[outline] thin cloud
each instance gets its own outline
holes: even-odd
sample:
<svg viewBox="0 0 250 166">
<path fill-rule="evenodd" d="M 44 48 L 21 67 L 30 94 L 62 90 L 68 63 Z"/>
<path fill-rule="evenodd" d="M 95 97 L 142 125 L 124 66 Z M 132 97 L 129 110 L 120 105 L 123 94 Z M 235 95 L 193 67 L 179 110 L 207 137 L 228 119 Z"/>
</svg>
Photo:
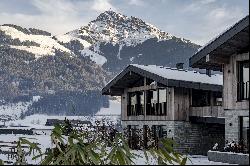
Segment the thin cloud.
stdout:
<svg viewBox="0 0 250 166">
<path fill-rule="evenodd" d="M 93 4 L 92 9 L 98 12 L 103 12 L 109 10 L 117 11 L 117 9 L 111 4 L 109 0 L 95 0 Z"/>
<path fill-rule="evenodd" d="M 27 28 L 32 27 L 48 31 L 54 35 L 61 34 L 68 32 L 85 25 L 89 22 L 97 17 L 100 13 L 110 9 L 122 13 L 132 16 L 138 17 L 149 23 L 153 24 L 163 30 L 178 37 L 183 37 L 190 40 L 195 43 L 203 45 L 222 31 L 236 22 L 248 14 L 249 10 L 248 8 L 249 2 L 244 0 L 240 0 L 236 2 L 232 0 L 186 0 L 185 2 L 181 0 L 164 0 L 155 2 L 154 0 L 149 0 L 145 1 L 141 0 L 78 0 L 19 0 L 14 3 L 16 6 L 12 7 L 13 0 L 0 0 L 0 24 L 16 24 Z"/>
<path fill-rule="evenodd" d="M 80 27 L 81 26 L 85 25 L 95 17 L 96 17 L 95 13 L 89 6 L 93 5 L 93 1 L 81 1 L 74 3 L 72 1 L 64 0 L 55 0 L 51 1 L 47 0 L 33 0 L 31 2 L 34 8 L 36 8 L 39 12 L 36 14 L 29 15 L 31 14 L 14 13 L 0 12 L 1 24 L 10 23 L 20 25 L 26 27 L 32 27 L 42 29 L 50 32 L 54 35 L 65 33 L 72 30 Z M 84 15 L 80 14 L 84 11 Z"/>
<path fill-rule="evenodd" d="M 147 3 L 146 2 L 141 0 L 129 0 L 128 4 L 130 5 L 143 6 Z"/>
</svg>

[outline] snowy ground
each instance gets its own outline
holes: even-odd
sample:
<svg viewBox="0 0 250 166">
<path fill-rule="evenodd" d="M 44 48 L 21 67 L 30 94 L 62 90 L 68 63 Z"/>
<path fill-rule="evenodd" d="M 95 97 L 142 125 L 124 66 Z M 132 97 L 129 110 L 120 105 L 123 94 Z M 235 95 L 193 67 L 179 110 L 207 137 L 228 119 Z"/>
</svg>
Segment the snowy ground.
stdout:
<svg viewBox="0 0 250 166">
<path fill-rule="evenodd" d="M 36 114 L 28 116 L 23 119 L 17 119 L 20 117 L 21 113 L 26 111 L 28 106 L 27 105 L 38 100 L 33 99 L 33 101 L 27 104 L 23 103 L 12 104 L 0 106 L 0 116 L 7 115 L 16 120 L 14 120 L 6 122 L 6 126 L 28 126 L 32 128 L 40 128 L 44 126 L 45 126 L 47 119 L 58 119 L 62 120 L 66 118 L 70 120 L 85 120 L 89 121 L 93 124 L 94 124 L 96 120 L 100 120 L 105 119 L 110 122 L 113 122 L 115 125 L 119 120 L 121 112 L 121 108 L 120 101 L 118 100 L 110 100 L 110 107 L 108 108 L 101 108 L 99 112 L 92 116 L 51 116 L 43 114 Z M 0 125 L 2 124 L 0 121 Z"/>
<path fill-rule="evenodd" d="M 28 107 L 33 104 L 33 103 L 38 101 L 41 97 L 39 96 L 33 96 L 32 100 L 31 100 L 27 102 L 8 103 L 4 103 L 6 102 L 4 100 L 0 101 L 1 102 L 5 104 L 0 105 L 0 119 L 10 119 L 15 120 L 19 119 L 21 115 L 27 111 L 28 111 Z M 0 124 L 1 126 L 1 122 Z"/>
<path fill-rule="evenodd" d="M 101 109 L 96 115 L 91 117 L 85 116 L 67 116 L 67 118 L 71 120 L 75 119 L 84 120 L 88 120 L 94 123 L 96 119 L 97 120 L 101 120 L 105 117 L 107 121 L 112 121 L 115 123 L 117 123 L 119 119 L 121 111 L 120 102 L 119 100 L 110 100 L 110 107 L 108 108 L 101 108 Z M 6 125 L 10 128 L 14 128 L 10 126 L 28 126 L 28 128 L 46 128 L 45 125 L 47 119 L 63 119 L 66 117 L 64 116 L 52 116 L 36 114 L 24 118 L 23 120 L 17 120 L 6 122 Z M 49 135 L 25 135 L 5 134 L 1 134 L 0 132 L 0 141 L 10 142 L 17 141 L 19 137 L 25 137 L 30 139 L 33 138 L 32 141 L 40 143 L 41 145 L 42 150 L 46 150 L 44 149 L 51 147 L 51 141 Z M 186 161 L 188 165 L 223 165 L 228 163 L 224 163 L 208 161 L 208 158 L 205 156 L 196 155 L 196 156 L 192 155 L 194 156 L 188 156 L 190 160 Z M 134 159 L 135 165 L 153 164 L 156 164 L 154 160 L 149 163 L 146 163 L 145 157 L 141 151 L 133 151 L 137 154 L 141 155 L 143 157 L 141 158 Z M 8 160 L 7 155 L 0 154 L 0 159 L 4 160 Z M 35 164 L 39 161 L 33 161 L 29 163 Z M 6 147 L 1 147 L 1 150 L 7 150 Z M 28 161 L 31 161 L 31 158 L 28 158 Z M 114 116 L 109 116 L 112 115 Z M 2 144 L 1 142 L 0 145 Z"/>
<path fill-rule="evenodd" d="M 49 136 L 47 135 L 18 135 L 10 134 L 6 135 L 0 134 L 0 141 L 4 140 L 4 141 L 8 140 L 8 142 L 15 141 L 17 141 L 19 137 L 25 137 L 30 139 L 30 138 L 34 138 L 36 139 L 32 139 L 35 143 L 36 142 L 40 143 L 43 151 L 47 148 L 51 147 L 51 141 Z M 194 155 L 192 156 L 188 156 L 189 159 L 191 159 L 187 161 L 187 165 L 226 165 L 232 165 L 230 164 L 218 162 L 209 161 L 207 157 L 206 156 L 198 155 Z M 137 165 L 143 165 L 147 164 L 145 158 L 142 151 L 133 151 L 134 153 L 138 154 L 143 157 L 142 158 L 138 157 L 138 158 L 134 160 L 136 166 Z M 0 154 L 0 159 L 4 160 L 8 160 L 7 157 L 7 155 L 4 155 Z M 34 164 L 38 162 L 38 160 L 36 161 L 31 161 L 31 158 L 27 158 L 29 162 Z M 154 160 L 149 163 L 148 164 L 153 165 L 151 164 L 156 164 Z M 7 149 L 3 149 L 1 150 L 5 150 Z M 1 142 L 0 144 L 1 146 Z"/>
</svg>

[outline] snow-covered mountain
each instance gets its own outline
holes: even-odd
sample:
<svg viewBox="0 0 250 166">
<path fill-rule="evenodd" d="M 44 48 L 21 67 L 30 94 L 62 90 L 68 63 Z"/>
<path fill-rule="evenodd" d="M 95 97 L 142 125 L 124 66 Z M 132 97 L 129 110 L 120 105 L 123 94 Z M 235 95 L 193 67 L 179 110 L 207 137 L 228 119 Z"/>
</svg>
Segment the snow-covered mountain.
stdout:
<svg viewBox="0 0 250 166">
<path fill-rule="evenodd" d="M 64 42 L 68 42 L 70 37 L 73 40 L 78 38 L 80 42 L 84 41 L 87 42 L 85 46 L 88 47 L 92 44 L 99 42 L 110 42 L 114 44 L 123 44 L 127 46 L 136 45 L 143 42 L 148 39 L 156 37 L 161 40 L 171 39 L 173 36 L 165 32 L 160 30 L 154 26 L 145 22 L 139 18 L 133 17 L 128 17 L 119 13 L 116 13 L 112 11 L 107 11 L 102 13 L 94 20 L 89 23 L 89 24 L 78 29 L 67 33 L 64 35 L 57 35 L 58 40 Z"/>
<path fill-rule="evenodd" d="M 7 110 L 20 103 L 30 103 L 25 105 L 25 114 L 29 115 L 33 113 L 72 114 L 69 110 L 73 110 L 78 114 L 84 115 L 86 113 L 90 114 L 95 113 L 103 106 L 107 106 L 108 98 L 101 95 L 100 90 L 113 75 L 120 71 L 130 63 L 148 65 L 152 64 L 157 65 L 174 67 L 176 63 L 183 62 L 185 67 L 188 67 L 188 58 L 200 47 L 186 39 L 176 37 L 166 32 L 162 31 L 156 27 L 136 17 L 130 17 L 111 11 L 107 11 L 100 14 L 96 19 L 77 29 L 64 34 L 52 36 L 51 33 L 41 30 L 32 28 L 24 28 L 18 25 L 6 24 L 0 26 L 0 108 Z M 33 96 L 39 96 L 39 100 L 33 101 Z"/>
<path fill-rule="evenodd" d="M 77 55 L 72 51 L 59 43 L 50 33 L 35 29 L 28 29 L 13 25 L 2 25 L 0 28 L 0 121 L 1 119 L 1 115 L 6 115 L 6 111 L 13 110 L 19 115 L 25 115 L 35 113 L 66 114 L 73 114 L 72 109 L 75 108 L 74 113 L 84 115 L 99 111 L 100 108 L 103 107 L 103 102 L 108 102 L 107 98 L 101 95 L 100 90 L 105 84 L 108 78 L 109 78 L 106 72 L 101 66 L 86 58 Z M 33 96 L 39 96 L 39 101 L 33 102 Z M 20 109 L 25 107 L 25 109 Z"/>
<path fill-rule="evenodd" d="M 152 25 L 136 17 L 130 17 L 111 11 L 107 11 L 102 13 L 94 20 L 90 22 L 85 26 L 62 35 L 57 35 L 56 38 L 61 44 L 72 50 L 73 47 L 74 52 L 90 58 L 93 61 L 102 66 L 109 71 L 118 71 L 120 70 L 130 63 L 150 64 L 156 64 L 170 66 L 174 66 L 175 64 L 180 62 L 187 63 L 188 58 L 196 51 L 199 46 L 186 39 L 176 37 L 168 33 L 163 31 Z M 74 46 L 78 43 L 77 47 Z M 187 64 L 185 64 L 186 68 Z"/>
</svg>

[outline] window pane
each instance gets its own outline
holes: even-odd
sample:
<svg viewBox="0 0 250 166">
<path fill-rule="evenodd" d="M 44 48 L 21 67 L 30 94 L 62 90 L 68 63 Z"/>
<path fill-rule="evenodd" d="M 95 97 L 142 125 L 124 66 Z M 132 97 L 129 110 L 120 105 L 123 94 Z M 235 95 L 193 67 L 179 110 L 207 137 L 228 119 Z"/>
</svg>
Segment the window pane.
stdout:
<svg viewBox="0 0 250 166">
<path fill-rule="evenodd" d="M 244 99 L 250 98 L 249 97 L 249 63 L 247 62 L 246 64 L 246 61 L 243 65 L 243 77 L 244 91 L 244 97 L 243 95 Z"/>
<path fill-rule="evenodd" d="M 248 63 L 244 63 L 243 66 L 243 82 L 249 82 L 249 63 L 247 62 Z"/>
<path fill-rule="evenodd" d="M 193 89 L 192 92 L 192 106 L 197 107 L 199 107 L 210 106 L 210 93 L 209 91 L 199 90 Z"/>
<path fill-rule="evenodd" d="M 237 87 L 237 97 L 239 101 L 241 100 L 245 100 L 249 99 L 249 61 L 240 61 L 236 64 L 238 65 L 238 69 L 237 74 L 238 74 L 237 78 L 238 76 Z"/>
<path fill-rule="evenodd" d="M 241 119 L 242 123 L 241 121 L 240 132 L 241 132 L 240 134 L 241 138 L 240 139 L 245 147 L 245 150 L 249 151 L 249 117 L 241 117 Z"/>
<path fill-rule="evenodd" d="M 138 92 L 139 101 L 140 103 L 139 104 L 139 108 L 138 115 L 144 115 L 144 92 L 142 91 L 140 92 Z"/>
<path fill-rule="evenodd" d="M 157 107 L 158 100 L 157 91 L 155 90 L 150 90 L 148 91 L 147 92 L 147 110 L 146 108 L 147 112 L 147 115 L 156 115 Z"/>
<path fill-rule="evenodd" d="M 129 97 L 128 110 L 128 116 L 133 115 L 131 116 L 144 115 L 144 92 L 142 91 L 137 91 L 139 92 L 135 92 L 129 93 Z"/>
<path fill-rule="evenodd" d="M 135 115 L 137 104 L 137 102 L 136 93 L 129 93 L 129 111 L 128 109 L 129 113 L 128 115 Z"/>
<path fill-rule="evenodd" d="M 166 92 L 167 94 L 166 89 L 159 89 L 159 107 L 160 115 L 166 115 L 166 104 L 167 98 L 166 94 Z"/>
</svg>

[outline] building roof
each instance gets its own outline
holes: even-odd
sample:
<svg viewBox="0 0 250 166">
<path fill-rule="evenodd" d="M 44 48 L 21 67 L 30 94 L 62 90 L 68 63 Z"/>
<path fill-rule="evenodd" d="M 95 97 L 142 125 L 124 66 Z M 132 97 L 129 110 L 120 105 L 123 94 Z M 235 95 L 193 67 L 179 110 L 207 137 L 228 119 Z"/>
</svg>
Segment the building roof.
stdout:
<svg viewBox="0 0 250 166">
<path fill-rule="evenodd" d="M 229 61 L 229 57 L 235 53 L 239 54 L 240 53 L 249 52 L 249 15 L 248 15 L 242 19 L 238 22 L 224 31 L 198 50 L 189 60 L 189 63 L 191 67 L 196 68 L 203 68 L 215 70 L 221 70 L 222 64 L 228 63 Z"/>
<path fill-rule="evenodd" d="M 180 87 L 198 89 L 217 91 L 222 91 L 223 79 L 222 75 L 218 74 L 213 75 L 209 76 L 195 71 L 191 71 L 180 69 L 165 67 L 153 65 L 144 66 L 144 65 L 131 64 L 109 82 L 102 90 L 102 94 L 109 95 L 122 95 L 124 88 L 133 87 L 135 83 L 144 78 L 145 77 L 153 80 L 165 86 L 174 87 Z"/>
</svg>

